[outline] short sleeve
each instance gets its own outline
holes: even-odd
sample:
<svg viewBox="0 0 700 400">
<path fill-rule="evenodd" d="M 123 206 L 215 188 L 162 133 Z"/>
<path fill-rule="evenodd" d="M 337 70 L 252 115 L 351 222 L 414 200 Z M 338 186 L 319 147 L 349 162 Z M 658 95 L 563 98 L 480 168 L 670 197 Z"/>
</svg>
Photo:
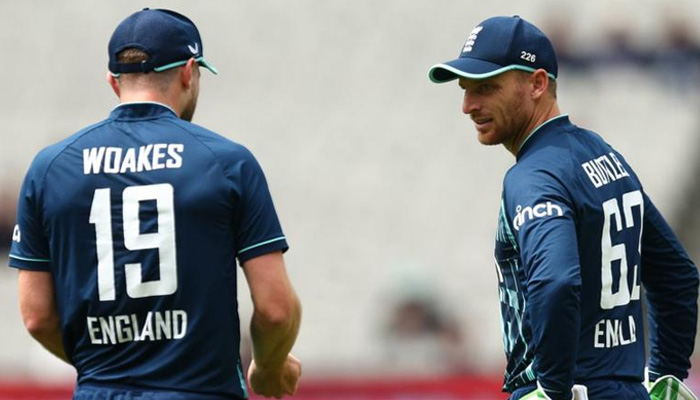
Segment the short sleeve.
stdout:
<svg viewBox="0 0 700 400">
<path fill-rule="evenodd" d="M 16 224 L 14 228 L 12 244 L 9 256 L 9 266 L 21 269 L 41 271 L 48 271 L 50 258 L 48 237 L 44 225 L 42 214 L 42 205 L 41 194 L 42 174 L 39 165 L 39 157 L 37 157 L 30 168 L 23 183 L 18 200 Z"/>
<path fill-rule="evenodd" d="M 280 224 L 264 174 L 259 164 L 252 154 L 247 152 L 248 156 L 240 166 L 240 202 L 236 212 L 235 239 L 238 259 L 240 263 L 264 254 L 280 250 L 284 252 L 289 248 Z"/>
</svg>

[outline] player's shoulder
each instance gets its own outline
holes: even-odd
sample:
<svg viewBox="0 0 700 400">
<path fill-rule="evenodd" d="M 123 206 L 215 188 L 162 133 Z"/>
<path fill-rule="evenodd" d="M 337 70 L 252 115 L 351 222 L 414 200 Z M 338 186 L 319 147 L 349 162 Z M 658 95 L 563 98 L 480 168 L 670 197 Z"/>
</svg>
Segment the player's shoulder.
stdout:
<svg viewBox="0 0 700 400">
<path fill-rule="evenodd" d="M 603 139 L 597 133 L 580 127 L 570 122 L 567 115 L 561 115 L 557 120 L 532 134 L 523 145 L 516 164 L 506 173 L 506 182 L 513 186 L 528 186 L 540 180 L 553 180 L 565 183 L 571 181 L 578 174 L 581 162 L 587 160 L 590 156 L 606 149 L 611 149 Z"/>
<path fill-rule="evenodd" d="M 532 154 L 528 157 L 520 160 L 508 170 L 504 178 L 504 187 L 513 190 L 521 191 L 544 185 L 555 184 L 555 182 L 564 186 L 574 173 L 572 165 L 573 165 L 569 152 L 566 148 L 561 147 L 559 148 L 549 148 Z"/>
<path fill-rule="evenodd" d="M 253 158 L 252 152 L 244 145 L 219 133 L 197 124 L 179 119 L 173 119 L 172 122 L 188 133 L 192 138 L 210 151 L 215 157 L 234 158 L 240 158 L 244 159 Z"/>
<path fill-rule="evenodd" d="M 576 144 L 571 141 L 581 134 L 582 130 L 569 122 L 567 117 L 539 132 L 535 132 L 526 142 L 518 156 L 517 162 L 508 170 L 504 178 L 503 186 L 505 192 L 518 197 L 551 193 L 567 193 L 577 180 L 577 172 L 574 156 Z"/>
<path fill-rule="evenodd" d="M 104 120 L 88 126 L 55 143 L 45 147 L 38 152 L 34 158 L 30 166 L 29 173 L 37 175 L 43 175 L 56 161 L 60 156 L 83 137 L 105 125 L 108 120 Z"/>
</svg>

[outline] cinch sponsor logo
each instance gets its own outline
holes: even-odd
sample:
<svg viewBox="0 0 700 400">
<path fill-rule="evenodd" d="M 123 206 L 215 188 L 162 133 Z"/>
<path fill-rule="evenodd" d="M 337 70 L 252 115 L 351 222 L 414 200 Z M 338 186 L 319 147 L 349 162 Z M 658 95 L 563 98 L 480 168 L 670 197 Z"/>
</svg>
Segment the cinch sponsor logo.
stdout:
<svg viewBox="0 0 700 400">
<path fill-rule="evenodd" d="M 556 215 L 557 216 L 563 216 L 563 210 L 560 206 L 548 201 L 545 203 L 541 203 L 534 206 L 530 206 L 523 208 L 518 205 L 516 208 L 516 215 L 512 222 L 513 222 L 513 226 L 516 231 L 526 222 L 533 219 Z"/>
</svg>

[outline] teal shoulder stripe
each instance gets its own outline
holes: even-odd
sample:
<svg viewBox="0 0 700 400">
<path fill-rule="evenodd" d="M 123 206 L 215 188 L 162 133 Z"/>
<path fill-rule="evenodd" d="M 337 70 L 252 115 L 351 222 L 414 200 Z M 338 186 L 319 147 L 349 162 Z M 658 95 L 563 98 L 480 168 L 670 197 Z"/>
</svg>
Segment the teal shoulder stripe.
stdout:
<svg viewBox="0 0 700 400">
<path fill-rule="evenodd" d="M 272 239 L 253 245 L 247 247 L 239 251 L 239 254 L 252 249 L 262 246 L 267 245 L 267 244 L 286 239 L 285 235 L 280 237 Z"/>
<path fill-rule="evenodd" d="M 237 366 L 237 370 L 240 383 L 243 393 L 243 397 L 247 400 L 249 396 L 245 379 L 244 379 L 242 371 L 240 361 Z"/>
<path fill-rule="evenodd" d="M 9 254 L 9 257 L 12 258 L 24 261 L 39 262 L 50 262 L 50 260 L 48 259 L 43 259 L 31 258 L 23 257 L 11 254 Z"/>
</svg>

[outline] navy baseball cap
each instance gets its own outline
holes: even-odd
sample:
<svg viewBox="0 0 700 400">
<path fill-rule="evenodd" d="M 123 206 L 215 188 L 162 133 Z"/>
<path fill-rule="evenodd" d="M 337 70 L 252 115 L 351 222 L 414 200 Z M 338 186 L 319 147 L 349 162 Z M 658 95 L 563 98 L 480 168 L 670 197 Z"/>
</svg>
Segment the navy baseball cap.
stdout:
<svg viewBox="0 0 700 400">
<path fill-rule="evenodd" d="M 555 51 L 551 42 L 543 32 L 532 24 L 518 16 L 507 17 L 503 16 L 497 16 L 485 20 L 472 30 L 461 50 L 458 59 L 435 65 L 429 69 L 429 79 L 436 83 L 444 83 L 462 77 L 473 79 L 485 79 L 514 69 L 532 72 L 538 69 L 544 69 L 552 79 L 557 79 L 558 69 Z"/>
<path fill-rule="evenodd" d="M 112 35 L 108 45 L 109 59 L 108 67 L 110 72 L 116 76 L 122 73 L 132 73 L 153 71 L 158 72 L 177 67 L 186 64 L 189 59 L 194 57 L 196 62 L 217 75 L 218 70 L 203 58 L 203 45 L 197 28 L 193 22 L 185 16 L 171 10 L 143 8 L 143 10 L 133 13 L 119 24 Z M 139 63 L 123 64 L 118 62 L 118 55 L 123 49 L 134 48 L 147 52 L 150 60 Z"/>
</svg>

